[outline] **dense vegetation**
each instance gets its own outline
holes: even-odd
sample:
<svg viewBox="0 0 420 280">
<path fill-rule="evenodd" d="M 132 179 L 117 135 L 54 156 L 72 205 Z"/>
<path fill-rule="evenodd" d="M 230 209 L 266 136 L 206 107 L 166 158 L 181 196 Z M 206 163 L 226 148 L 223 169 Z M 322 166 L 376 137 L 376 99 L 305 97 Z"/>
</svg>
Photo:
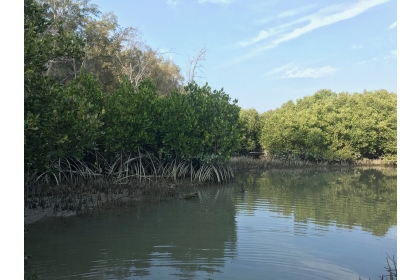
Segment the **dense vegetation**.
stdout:
<svg viewBox="0 0 420 280">
<path fill-rule="evenodd" d="M 384 158 L 396 161 L 396 94 L 384 90 L 351 94 L 323 90 L 294 102 L 290 101 L 277 109 L 260 114 L 254 109 L 243 110 L 222 90 L 212 90 L 208 85 L 200 86 L 191 79 L 195 73 L 190 73 L 187 85 L 178 66 L 139 40 L 135 28 L 121 28 L 113 14 L 102 14 L 89 0 L 77 1 L 45 0 L 25 0 L 24 67 L 24 88 L 25 170 L 39 174 L 56 170 L 59 159 L 72 157 L 96 164 L 98 152 L 104 157 L 110 159 L 118 155 L 135 153 L 153 156 L 157 158 L 192 160 L 196 162 L 223 162 L 233 154 L 246 154 L 252 151 L 264 151 L 273 156 L 294 157 L 315 162 L 324 161 L 351 161 L 362 158 Z M 196 70 L 198 60 L 191 63 Z"/>
<path fill-rule="evenodd" d="M 271 154 L 284 154 L 295 152 L 303 159 L 316 160 L 345 160 L 350 161 L 363 158 L 376 159 L 385 157 L 396 161 L 397 119 L 397 95 L 383 90 L 351 94 L 347 93 L 335 93 L 329 90 L 321 90 L 313 95 L 298 99 L 296 103 L 289 101 L 276 110 L 265 113 L 261 133 L 261 142 L 264 149 Z"/>
<path fill-rule="evenodd" d="M 123 82 L 115 92 L 105 98 L 104 130 L 103 142 L 99 146 L 105 152 L 113 153 L 122 151 L 133 152 L 142 151 L 156 154 L 160 156 L 195 158 L 202 160 L 216 159 L 224 160 L 229 157 L 239 136 L 238 122 L 239 116 L 239 107 L 235 105 L 236 101 L 230 104 L 230 97 L 222 91 L 212 91 L 208 85 L 200 86 L 192 82 L 184 87 L 184 94 L 175 88 L 170 95 L 162 97 L 157 96 L 154 84 L 150 80 L 146 80 L 139 85 L 137 94 L 132 84 L 128 81 Z"/>
<path fill-rule="evenodd" d="M 241 136 L 239 142 L 238 152 L 241 154 L 246 154 L 252 151 L 261 151 L 260 137 L 261 131 L 261 125 L 260 116 L 255 109 L 252 108 L 247 110 L 242 109 L 240 112 L 240 120 Z"/>
<path fill-rule="evenodd" d="M 97 159 L 91 155 L 98 152 L 106 158 L 111 158 L 118 154 L 142 153 L 168 159 L 179 158 L 196 160 L 200 162 L 225 161 L 235 148 L 239 137 L 239 108 L 223 90 L 212 90 L 208 85 L 200 86 L 193 81 L 184 86 L 175 83 L 170 92 L 162 93 L 161 81 L 149 77 L 138 80 L 132 80 L 132 76 L 124 74 L 114 91 L 100 80 L 104 79 L 100 71 L 90 71 L 85 58 L 90 51 L 86 44 L 92 37 L 86 33 L 88 23 L 80 24 L 78 28 L 66 30 L 67 24 L 56 25 L 48 16 L 52 9 L 33 0 L 25 0 L 25 169 L 39 172 L 52 171 L 57 168 L 57 161 L 66 157 L 74 157 L 93 163 Z M 63 82 L 61 75 L 53 62 L 71 60 L 83 66 Z M 56 1 L 62 5 L 66 4 Z"/>
<path fill-rule="evenodd" d="M 299 99 L 295 102 L 291 101 L 274 110 L 270 110 L 259 115 L 255 109 L 241 110 L 240 116 L 241 134 L 239 145 L 239 153 L 245 154 L 251 151 L 264 151 L 271 156 L 289 160 L 302 160 L 314 162 L 353 162 L 360 159 L 384 159 L 396 163 L 397 151 L 397 94 L 385 90 L 381 90 L 352 94 L 344 92 L 338 94 L 329 90 L 321 90 L 312 95 Z"/>
</svg>

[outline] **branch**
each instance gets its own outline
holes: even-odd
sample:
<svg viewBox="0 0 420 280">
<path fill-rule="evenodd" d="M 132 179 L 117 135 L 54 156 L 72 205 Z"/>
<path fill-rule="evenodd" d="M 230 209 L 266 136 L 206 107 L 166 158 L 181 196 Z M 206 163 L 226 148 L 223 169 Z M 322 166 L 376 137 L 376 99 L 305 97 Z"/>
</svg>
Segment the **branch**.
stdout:
<svg viewBox="0 0 420 280">
<path fill-rule="evenodd" d="M 202 76 L 197 76 L 197 71 L 199 71 L 203 74 L 202 68 L 204 68 L 201 62 L 206 60 L 206 56 L 207 50 L 205 46 L 198 51 L 196 56 L 191 59 L 188 55 L 189 62 L 188 81 L 190 82 L 192 81 L 196 78 L 194 77 L 203 78 Z"/>
</svg>

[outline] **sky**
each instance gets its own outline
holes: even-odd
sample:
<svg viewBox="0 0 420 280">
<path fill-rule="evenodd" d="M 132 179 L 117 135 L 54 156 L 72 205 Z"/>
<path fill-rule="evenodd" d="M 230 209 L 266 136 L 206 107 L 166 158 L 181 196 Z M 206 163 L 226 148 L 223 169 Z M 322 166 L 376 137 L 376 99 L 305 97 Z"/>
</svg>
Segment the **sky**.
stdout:
<svg viewBox="0 0 420 280">
<path fill-rule="evenodd" d="M 188 68 L 188 57 L 194 57 L 199 49 L 206 48 L 206 60 L 202 62 L 203 68 L 197 83 L 202 84 L 207 82 L 212 89 L 223 89 L 233 99 L 238 99 L 238 105 L 245 109 L 254 108 L 260 113 L 280 107 L 283 103 L 311 95 L 322 89 L 330 89 L 335 92 L 359 92 L 383 89 L 397 93 L 397 4 L 395 0 L 345 0 L 323 1 L 297 0 L 293 1 L 275 0 L 156 0 L 150 1 L 126 0 L 122 1 L 108 0 L 91 0 L 90 3 L 98 5 L 100 12 L 113 12 L 118 18 L 119 24 L 123 27 L 136 27 L 141 33 L 141 39 L 152 48 L 163 53 L 170 52 L 169 56 L 183 70 L 184 76 Z"/>
</svg>

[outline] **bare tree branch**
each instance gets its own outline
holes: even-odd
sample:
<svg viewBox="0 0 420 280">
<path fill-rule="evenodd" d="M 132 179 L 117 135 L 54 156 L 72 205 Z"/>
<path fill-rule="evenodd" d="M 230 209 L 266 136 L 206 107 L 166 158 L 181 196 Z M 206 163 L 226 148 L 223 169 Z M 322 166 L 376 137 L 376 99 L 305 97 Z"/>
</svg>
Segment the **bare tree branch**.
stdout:
<svg viewBox="0 0 420 280">
<path fill-rule="evenodd" d="M 188 54 L 188 61 L 189 65 L 188 72 L 188 82 L 194 81 L 197 78 L 201 79 L 204 77 L 202 76 L 196 75 L 199 73 L 197 72 L 204 73 L 202 69 L 204 68 L 202 62 L 206 60 L 206 57 L 207 51 L 205 44 L 200 50 L 196 51 L 196 55 L 191 58 Z"/>
</svg>

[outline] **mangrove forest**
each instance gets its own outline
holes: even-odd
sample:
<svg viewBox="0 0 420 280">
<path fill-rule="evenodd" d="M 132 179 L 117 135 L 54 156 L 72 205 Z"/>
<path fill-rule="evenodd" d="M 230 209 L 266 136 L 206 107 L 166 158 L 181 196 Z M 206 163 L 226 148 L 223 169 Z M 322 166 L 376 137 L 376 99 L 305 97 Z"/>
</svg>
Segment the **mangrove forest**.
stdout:
<svg viewBox="0 0 420 280">
<path fill-rule="evenodd" d="M 134 27 L 122 28 L 112 13 L 103 14 L 90 1 L 25 0 L 24 47 L 24 125 L 25 173 L 26 183 L 47 180 L 54 183 L 69 182 L 78 174 L 84 178 L 102 176 L 145 176 L 150 174 L 167 176 L 218 181 L 222 181 L 234 175 L 227 164 L 232 156 L 247 155 L 251 152 L 263 153 L 267 156 L 282 159 L 294 158 L 312 163 L 351 163 L 363 159 L 379 159 L 396 163 L 396 143 L 397 135 L 396 94 L 383 89 L 359 93 L 335 92 L 323 89 L 310 96 L 282 104 L 276 109 L 261 113 L 252 108 L 243 110 L 223 89 L 214 90 L 207 84 L 201 85 L 181 75 L 181 68 L 140 40 Z"/>
</svg>

